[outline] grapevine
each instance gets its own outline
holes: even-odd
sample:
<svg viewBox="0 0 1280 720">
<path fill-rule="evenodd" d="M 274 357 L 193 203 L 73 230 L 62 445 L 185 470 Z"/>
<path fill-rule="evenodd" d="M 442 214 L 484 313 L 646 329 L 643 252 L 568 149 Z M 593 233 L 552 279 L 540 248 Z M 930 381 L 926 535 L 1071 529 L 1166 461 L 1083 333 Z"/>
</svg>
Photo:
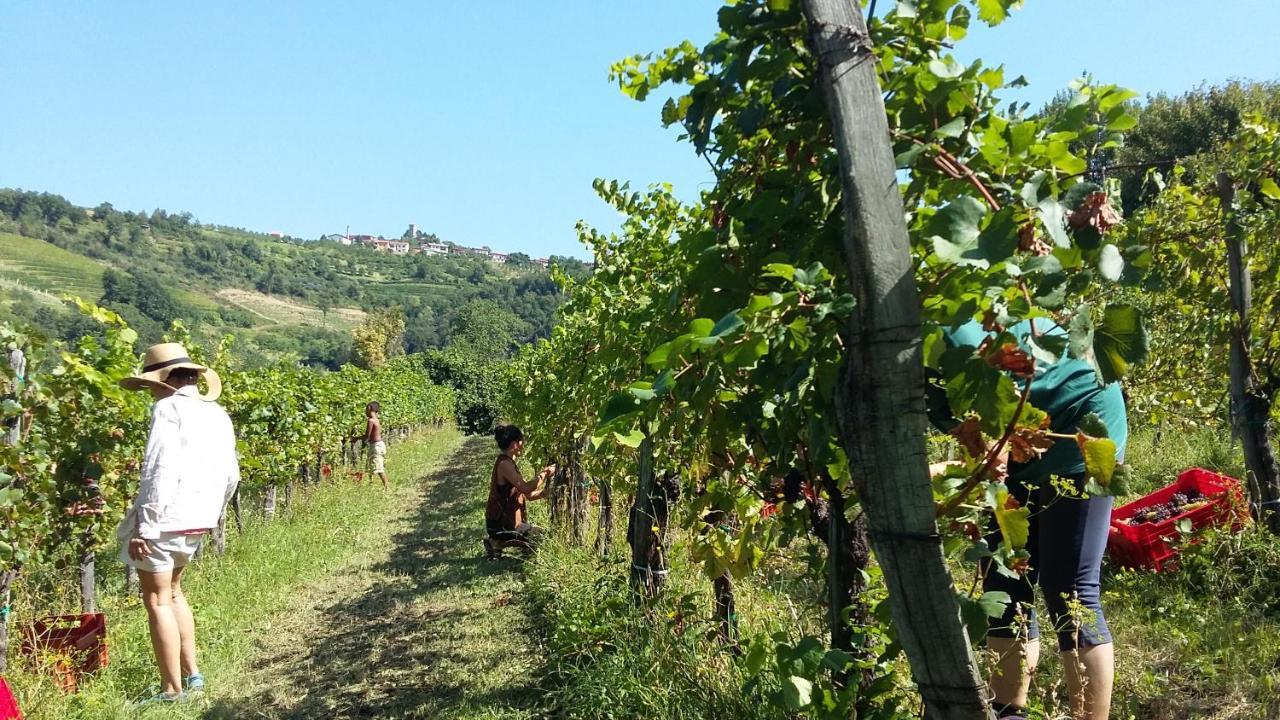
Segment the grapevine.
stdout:
<svg viewBox="0 0 1280 720">
<path fill-rule="evenodd" d="M 115 542 L 114 531 L 137 489 L 140 451 L 147 434 L 150 406 L 143 394 L 124 391 L 117 383 L 137 370 L 137 336 L 115 312 L 76 300 L 79 310 L 98 324 L 98 332 L 68 345 L 53 344 L 6 324 L 0 324 L 0 343 L 23 350 L 27 360 L 27 376 L 20 383 L 7 363 L 0 364 L 0 380 L 10 392 L 3 405 L 4 418 L 22 421 L 26 434 L 18 443 L 0 445 L 0 595 L 7 598 L 15 584 L 85 558 Z M 282 363 L 254 369 L 237 367 L 230 337 L 214 348 L 199 347 L 184 326 L 176 323 L 168 339 L 185 344 L 194 359 L 214 367 L 224 379 L 226 390 L 221 400 L 236 427 L 243 488 L 268 488 L 293 482 L 309 468 L 318 479 L 321 466 L 340 458 L 345 443 L 363 435 L 365 401 L 380 400 L 385 432 L 394 437 L 420 427 L 442 424 L 454 416 L 454 390 L 428 383 L 415 356 L 397 358 L 374 372 L 348 366 L 337 372 L 320 372 Z M 26 595 L 26 606 L 39 610 L 50 587 L 32 587 Z M 81 601 L 92 608 L 91 595 Z"/>
<path fill-rule="evenodd" d="M 584 283 L 562 283 L 569 297 L 551 337 L 517 358 L 509 404 L 514 420 L 528 425 L 532 445 L 554 455 L 574 437 L 592 438 L 583 462 L 589 475 L 633 494 L 642 514 L 663 471 L 675 471 L 686 486 L 681 506 L 672 513 L 709 578 L 750 578 L 767 556 L 801 535 L 815 533 L 828 549 L 832 650 L 846 660 L 804 679 L 832 716 L 889 707 L 902 699 L 872 688 L 887 674 L 895 629 L 864 627 L 855 637 L 845 619 L 867 626 L 866 544 L 887 541 L 864 526 L 866 471 L 841 438 L 860 431 L 844 425 L 850 321 L 860 312 L 841 243 L 843 191 L 837 154 L 803 3 L 763 1 L 729 3 L 719 13 L 721 34 L 701 49 L 688 42 L 659 53 L 623 59 L 611 69 L 623 92 L 641 101 L 667 84 L 678 88 L 661 113 L 714 169 L 717 183 L 693 204 L 679 203 L 664 185 L 642 193 L 616 183 L 597 182 L 598 194 L 627 217 L 617 236 L 582 228 L 579 235 L 595 256 L 597 272 Z M 1114 382 L 1145 354 L 1145 331 L 1130 307 L 1111 302 L 1126 256 L 1112 240 L 1118 219 L 1103 189 L 1083 179 L 1092 152 L 1114 146 L 1130 123 L 1125 104 L 1134 94 L 1115 87 L 1078 83 L 1068 111 L 1043 118 L 1002 107 L 997 95 L 1011 84 L 1004 69 L 961 63 L 949 52 L 975 18 L 998 25 L 1013 3 L 938 1 L 900 4 L 870 24 L 870 39 L 899 170 L 922 320 L 918 348 L 969 435 L 957 467 L 933 483 L 941 530 L 920 538 L 972 556 L 994 556 L 1002 573 L 1026 569 L 1026 550 L 1015 540 L 993 548 L 954 528 L 981 527 L 993 513 L 1006 526 L 1026 525 L 1027 512 L 1004 503 L 1002 450 L 1035 453 L 1052 441 L 1078 442 L 1092 462 L 1092 489 L 1105 493 L 1113 479 L 1115 447 L 1104 428 L 1050 428 L 1050 418 L 1027 401 L 1033 367 L 1064 355 L 1097 359 L 1100 382 Z M 943 331 L 973 320 L 982 321 L 993 337 L 981 347 L 946 348 Z M 1016 337 L 1009 329 L 1033 317 L 1069 332 Z M 769 640 L 757 639 L 749 671 L 768 673 Z M 765 509 L 783 478 L 794 489 L 774 511 Z M 785 709 L 820 711 L 794 696 Z M 849 673 L 855 658 L 862 669 L 854 683 Z M 708 528 L 705 517 L 733 519 Z"/>
</svg>

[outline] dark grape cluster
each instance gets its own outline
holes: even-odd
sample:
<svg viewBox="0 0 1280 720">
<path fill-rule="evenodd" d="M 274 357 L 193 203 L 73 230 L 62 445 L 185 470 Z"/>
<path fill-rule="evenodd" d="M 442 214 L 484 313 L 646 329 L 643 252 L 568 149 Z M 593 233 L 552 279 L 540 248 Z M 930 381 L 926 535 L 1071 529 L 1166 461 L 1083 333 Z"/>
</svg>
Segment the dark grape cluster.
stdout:
<svg viewBox="0 0 1280 720">
<path fill-rule="evenodd" d="M 1190 505 L 1197 504 L 1203 500 L 1202 496 L 1196 489 L 1189 489 L 1184 492 L 1174 493 L 1168 502 L 1162 503 L 1141 508 L 1134 513 L 1129 520 L 1130 524 L 1159 523 L 1179 515 L 1186 511 Z"/>
</svg>

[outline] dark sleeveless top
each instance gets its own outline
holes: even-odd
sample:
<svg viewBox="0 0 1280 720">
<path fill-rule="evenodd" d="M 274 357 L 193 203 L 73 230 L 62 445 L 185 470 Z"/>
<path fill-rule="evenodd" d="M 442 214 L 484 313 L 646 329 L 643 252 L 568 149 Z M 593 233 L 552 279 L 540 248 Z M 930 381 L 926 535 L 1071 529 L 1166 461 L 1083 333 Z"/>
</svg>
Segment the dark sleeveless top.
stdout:
<svg viewBox="0 0 1280 720">
<path fill-rule="evenodd" d="M 500 455 L 495 462 L 491 476 L 489 493 L 486 505 L 486 529 L 491 531 L 514 530 L 517 525 L 517 515 L 523 520 L 525 516 L 525 498 L 514 485 L 499 480 L 498 469 L 503 462 L 515 463 L 512 459 L 504 455 Z"/>
</svg>

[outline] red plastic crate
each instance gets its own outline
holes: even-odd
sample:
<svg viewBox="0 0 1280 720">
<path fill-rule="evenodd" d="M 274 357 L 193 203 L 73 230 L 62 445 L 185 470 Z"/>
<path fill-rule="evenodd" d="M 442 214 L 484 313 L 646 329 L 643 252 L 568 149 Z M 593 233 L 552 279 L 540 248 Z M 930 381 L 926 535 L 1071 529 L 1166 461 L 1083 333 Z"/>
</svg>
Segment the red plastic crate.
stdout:
<svg viewBox="0 0 1280 720">
<path fill-rule="evenodd" d="M 1180 520 L 1189 519 L 1193 530 L 1228 524 L 1237 531 L 1251 520 L 1239 480 L 1196 467 L 1181 473 L 1176 482 L 1112 511 L 1108 553 L 1114 563 L 1127 567 L 1159 571 L 1176 567 L 1177 546 L 1169 541 L 1180 535 L 1177 526 Z M 1209 503 L 1158 523 L 1131 525 L 1120 522 L 1130 518 L 1140 509 L 1168 502 L 1173 494 L 1195 489 Z"/>
<path fill-rule="evenodd" d="M 0 676 L 0 720 L 23 720 L 23 716 L 21 711 L 17 704 L 16 699 L 4 678 Z"/>
<path fill-rule="evenodd" d="M 106 617 L 101 612 L 77 615 L 51 616 L 39 619 L 24 629 L 21 653 L 36 657 L 37 661 L 49 669 L 60 686 L 67 692 L 76 692 L 80 677 L 108 665 L 108 651 L 106 635 Z"/>
</svg>

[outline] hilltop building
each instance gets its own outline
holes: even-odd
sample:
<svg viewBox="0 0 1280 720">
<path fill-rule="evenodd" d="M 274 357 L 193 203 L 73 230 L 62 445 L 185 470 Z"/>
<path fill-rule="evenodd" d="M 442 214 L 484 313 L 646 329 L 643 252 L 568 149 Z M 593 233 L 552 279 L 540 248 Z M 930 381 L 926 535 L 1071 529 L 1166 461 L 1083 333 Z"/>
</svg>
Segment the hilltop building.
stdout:
<svg viewBox="0 0 1280 720">
<path fill-rule="evenodd" d="M 367 243 L 377 250 L 399 255 L 405 255 L 409 253 L 410 249 L 410 245 L 407 241 L 399 240 L 388 240 L 380 237 Z"/>
<path fill-rule="evenodd" d="M 511 258 L 509 253 L 497 252 L 486 246 L 476 248 L 440 241 L 435 235 L 419 231 L 416 224 L 411 224 L 403 239 L 388 239 L 381 235 L 359 234 L 351 235 L 349 230 L 342 234 L 334 233 L 321 236 L 321 240 L 333 241 L 349 246 L 363 245 L 378 251 L 399 255 L 407 254 L 478 256 L 496 264 L 507 264 Z M 548 258 L 539 258 L 532 261 L 545 268 L 549 266 Z"/>
</svg>

